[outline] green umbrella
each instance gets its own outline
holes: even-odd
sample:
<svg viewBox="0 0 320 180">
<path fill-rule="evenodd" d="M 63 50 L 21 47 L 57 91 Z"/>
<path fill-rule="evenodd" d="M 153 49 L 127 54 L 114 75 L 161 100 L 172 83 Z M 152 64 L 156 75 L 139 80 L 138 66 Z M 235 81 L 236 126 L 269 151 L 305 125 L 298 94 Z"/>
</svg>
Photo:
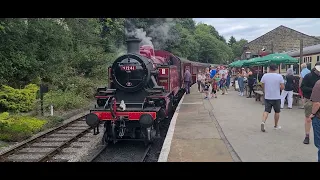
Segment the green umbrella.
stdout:
<svg viewBox="0 0 320 180">
<path fill-rule="evenodd" d="M 255 57 L 257 58 L 252 58 L 248 60 L 243 63 L 243 66 L 248 66 L 246 67 L 253 66 L 258 66 L 259 65 L 260 66 L 259 60 L 262 58 L 259 57 Z"/>
<path fill-rule="evenodd" d="M 271 63 L 276 64 L 294 64 L 299 63 L 299 60 L 292 57 L 287 54 L 282 53 L 279 53 L 275 54 L 270 54 L 261 58 L 256 62 L 258 63 L 273 64 Z"/>
<path fill-rule="evenodd" d="M 231 63 L 228 65 L 231 67 L 233 67 L 233 65 L 238 61 L 235 61 Z"/>
<path fill-rule="evenodd" d="M 232 67 L 242 67 L 244 62 L 248 61 L 246 60 L 237 60 L 239 61 L 235 61 L 233 65 L 232 63 Z"/>
</svg>

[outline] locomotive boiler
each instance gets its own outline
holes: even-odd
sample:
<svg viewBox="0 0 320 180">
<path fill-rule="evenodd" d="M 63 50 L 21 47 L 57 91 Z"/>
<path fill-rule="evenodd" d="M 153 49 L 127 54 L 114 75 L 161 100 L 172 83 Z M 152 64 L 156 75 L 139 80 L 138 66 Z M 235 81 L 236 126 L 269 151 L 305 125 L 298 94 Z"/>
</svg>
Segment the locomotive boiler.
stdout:
<svg viewBox="0 0 320 180">
<path fill-rule="evenodd" d="M 111 142 L 115 143 L 120 140 L 142 140 L 148 144 L 161 135 L 165 126 L 169 123 L 170 117 L 173 113 L 180 99 L 184 93 L 182 77 L 185 69 L 193 70 L 198 68 L 204 68 L 208 64 L 193 64 L 193 61 L 184 60 L 166 51 L 155 51 L 152 46 L 145 45 L 140 47 L 141 40 L 134 38 L 127 40 L 127 53 L 117 58 L 108 69 L 108 73 L 109 80 L 108 87 L 98 88 L 95 96 L 97 100 L 97 104 L 95 108 L 90 110 L 90 114 L 86 116 L 86 123 L 93 128 L 95 134 L 99 134 L 99 124 L 104 121 L 104 140 L 106 143 Z"/>
</svg>

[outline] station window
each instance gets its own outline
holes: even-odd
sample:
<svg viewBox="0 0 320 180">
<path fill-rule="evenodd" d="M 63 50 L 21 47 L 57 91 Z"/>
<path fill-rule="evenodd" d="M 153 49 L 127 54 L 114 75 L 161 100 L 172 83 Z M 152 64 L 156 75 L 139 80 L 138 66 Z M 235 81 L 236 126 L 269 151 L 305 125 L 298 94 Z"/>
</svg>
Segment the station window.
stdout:
<svg viewBox="0 0 320 180">
<path fill-rule="evenodd" d="M 320 56 L 317 56 L 317 62 L 319 62 L 320 60 Z"/>
</svg>

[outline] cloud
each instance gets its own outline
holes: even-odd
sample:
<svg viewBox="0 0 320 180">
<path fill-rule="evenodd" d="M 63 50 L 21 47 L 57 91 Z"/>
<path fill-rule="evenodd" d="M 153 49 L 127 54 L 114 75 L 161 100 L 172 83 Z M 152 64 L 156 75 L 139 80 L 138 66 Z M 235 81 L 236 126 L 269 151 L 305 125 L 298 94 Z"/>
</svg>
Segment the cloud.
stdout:
<svg viewBox="0 0 320 180">
<path fill-rule="evenodd" d="M 198 23 L 200 22 L 214 26 L 218 32 L 222 35 L 228 40 L 232 35 L 238 40 L 242 39 L 246 39 L 250 41 L 264 34 L 281 25 L 288 27 L 309 35 L 314 36 L 320 36 L 320 18 L 193 18 Z"/>
</svg>

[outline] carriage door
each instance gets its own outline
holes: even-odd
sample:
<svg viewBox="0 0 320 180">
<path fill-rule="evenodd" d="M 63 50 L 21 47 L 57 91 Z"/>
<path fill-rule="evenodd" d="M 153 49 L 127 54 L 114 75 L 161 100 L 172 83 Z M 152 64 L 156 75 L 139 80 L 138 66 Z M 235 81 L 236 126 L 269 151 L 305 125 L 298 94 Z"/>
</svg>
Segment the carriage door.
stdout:
<svg viewBox="0 0 320 180">
<path fill-rule="evenodd" d="M 196 83 L 196 80 L 198 72 L 198 68 L 199 68 L 201 67 L 193 66 L 192 69 L 192 83 Z"/>
</svg>

